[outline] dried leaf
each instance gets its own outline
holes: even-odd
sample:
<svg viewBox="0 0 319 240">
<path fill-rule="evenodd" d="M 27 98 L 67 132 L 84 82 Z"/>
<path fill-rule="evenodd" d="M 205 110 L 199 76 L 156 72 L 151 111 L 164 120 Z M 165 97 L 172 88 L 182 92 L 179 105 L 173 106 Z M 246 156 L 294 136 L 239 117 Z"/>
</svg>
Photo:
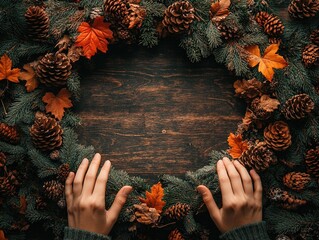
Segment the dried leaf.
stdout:
<svg viewBox="0 0 319 240">
<path fill-rule="evenodd" d="M 243 141 L 242 136 L 241 134 L 235 135 L 232 133 L 231 132 L 228 138 L 228 143 L 230 147 L 230 148 L 228 151 L 230 155 L 234 158 L 239 158 L 242 154 L 242 153 L 248 149 L 248 145 L 247 141 Z"/>
<path fill-rule="evenodd" d="M 137 221 L 143 224 L 150 225 L 150 224 L 154 225 L 158 222 L 160 215 L 158 211 L 154 208 L 149 208 L 146 203 L 141 203 L 143 204 L 134 204 L 135 212 L 135 216 Z"/>
<path fill-rule="evenodd" d="M 279 44 L 270 44 L 266 49 L 264 53 L 263 57 L 261 57 L 259 46 L 255 45 L 247 47 L 246 49 L 249 53 L 248 58 L 248 63 L 250 67 L 254 67 L 258 65 L 259 63 L 258 71 L 261 72 L 266 79 L 271 82 L 273 78 L 274 72 L 273 68 L 280 69 L 285 68 L 288 64 L 284 58 L 278 54 L 276 54 L 279 48 Z"/>
<path fill-rule="evenodd" d="M 8 240 L 5 236 L 4 231 L 2 230 L 0 230 L 0 240 Z"/>
<path fill-rule="evenodd" d="M 214 22 L 218 22 L 226 18 L 229 14 L 229 9 L 228 9 L 231 3 L 231 1 L 229 0 L 221 0 L 217 2 L 211 4 L 210 10 L 211 16 L 211 20 Z"/>
<path fill-rule="evenodd" d="M 0 81 L 6 79 L 9 81 L 16 83 L 20 82 L 19 81 L 18 76 L 19 78 L 20 70 L 19 68 L 13 68 L 12 70 L 12 62 L 10 58 L 9 58 L 7 54 L 4 54 L 0 59 Z"/>
<path fill-rule="evenodd" d="M 161 213 L 163 208 L 165 205 L 165 201 L 162 200 L 164 196 L 164 190 L 162 187 L 161 183 L 160 182 L 158 183 L 153 185 L 151 189 L 151 192 L 146 191 L 146 199 L 140 198 L 139 199 L 142 203 L 146 203 L 147 206 L 151 208 L 155 208 L 159 213 Z"/>
<path fill-rule="evenodd" d="M 27 208 L 27 204 L 26 197 L 23 195 L 21 195 L 20 198 L 20 202 L 19 213 L 25 215 L 26 213 Z"/>
<path fill-rule="evenodd" d="M 248 80 L 237 80 L 233 85 L 235 89 L 236 96 L 245 97 L 249 99 L 252 99 L 260 95 L 262 87 L 263 84 L 255 78 Z"/>
<path fill-rule="evenodd" d="M 68 35 L 64 35 L 63 38 L 60 39 L 58 43 L 57 43 L 55 47 L 59 49 L 59 52 L 61 52 L 65 50 L 67 50 L 70 45 L 71 40 L 69 36 Z"/>
<path fill-rule="evenodd" d="M 35 90 L 38 86 L 39 85 L 39 81 L 37 79 L 36 74 L 33 68 L 30 64 L 25 64 L 23 67 L 23 68 L 25 71 L 20 72 L 19 79 L 22 80 L 26 81 L 25 87 L 26 87 L 27 92 L 31 92 Z"/>
<path fill-rule="evenodd" d="M 79 60 L 82 55 L 83 57 L 83 51 L 82 47 L 79 47 L 75 45 L 72 45 L 69 49 L 67 55 L 68 57 L 73 63 Z"/>
<path fill-rule="evenodd" d="M 276 99 L 271 98 L 267 95 L 263 95 L 260 99 L 260 101 L 259 106 L 264 110 L 268 112 L 272 112 L 277 109 L 280 104 L 280 102 Z"/>
<path fill-rule="evenodd" d="M 61 120 L 64 114 L 64 108 L 69 108 L 73 106 L 71 101 L 70 98 L 71 95 L 69 91 L 65 88 L 62 88 L 57 95 L 52 94 L 54 93 L 49 92 L 44 95 L 42 99 L 43 103 L 47 103 L 46 108 L 46 112 L 48 113 L 52 113 L 57 119 Z"/>
<path fill-rule="evenodd" d="M 108 50 L 108 46 L 109 42 L 105 39 L 112 39 L 113 37 L 113 33 L 110 29 L 110 23 L 105 23 L 104 21 L 104 17 L 102 16 L 98 16 L 100 17 L 96 17 L 94 21 L 92 26 L 91 26 L 86 22 L 82 22 L 79 27 L 78 30 L 79 34 L 74 45 L 83 47 L 84 56 L 85 56 L 89 59 L 94 55 L 96 54 L 97 50 L 98 49 L 104 53 Z"/>
</svg>

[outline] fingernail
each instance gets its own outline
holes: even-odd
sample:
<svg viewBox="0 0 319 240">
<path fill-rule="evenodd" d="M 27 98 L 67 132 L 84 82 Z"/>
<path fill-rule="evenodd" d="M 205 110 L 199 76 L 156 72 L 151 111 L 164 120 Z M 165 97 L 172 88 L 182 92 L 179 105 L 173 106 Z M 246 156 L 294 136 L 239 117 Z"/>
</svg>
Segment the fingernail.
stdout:
<svg viewBox="0 0 319 240">
<path fill-rule="evenodd" d="M 199 186 L 198 185 L 197 190 L 200 194 L 203 194 L 204 190 L 201 186 Z"/>
<path fill-rule="evenodd" d="M 221 160 L 225 161 L 226 159 L 226 161 L 230 159 L 227 157 L 223 157 L 223 159 Z"/>
<path fill-rule="evenodd" d="M 134 189 L 130 186 L 126 186 L 123 190 L 124 195 L 128 196 L 132 191 Z"/>
</svg>

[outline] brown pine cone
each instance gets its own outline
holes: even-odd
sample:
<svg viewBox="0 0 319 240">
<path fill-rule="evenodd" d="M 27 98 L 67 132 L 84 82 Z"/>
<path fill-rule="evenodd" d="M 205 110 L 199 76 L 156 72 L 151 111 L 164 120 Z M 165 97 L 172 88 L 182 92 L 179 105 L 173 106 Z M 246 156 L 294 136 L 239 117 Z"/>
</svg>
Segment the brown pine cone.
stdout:
<svg viewBox="0 0 319 240">
<path fill-rule="evenodd" d="M 273 201 L 285 209 L 292 210 L 290 209 L 295 209 L 306 204 L 307 202 L 306 200 L 300 199 L 295 196 L 292 195 L 286 191 L 283 190 L 279 188 L 271 188 L 268 193 L 267 195 L 269 199 Z"/>
<path fill-rule="evenodd" d="M 235 22 L 231 21 L 223 21 L 217 23 L 217 29 L 219 30 L 221 37 L 225 40 L 230 40 L 239 38 L 241 36 L 241 32 L 239 28 Z"/>
<path fill-rule="evenodd" d="M 293 119 L 301 119 L 307 116 L 314 108 L 314 103 L 310 96 L 306 94 L 299 94 L 294 96 L 287 100 L 283 107 L 282 112 L 286 119 L 290 120 Z"/>
<path fill-rule="evenodd" d="M 44 9 L 38 6 L 30 6 L 27 10 L 25 14 L 25 17 L 27 22 L 28 28 L 28 32 L 30 39 L 38 41 L 44 41 L 48 39 L 49 33 L 49 19 L 48 15 Z"/>
<path fill-rule="evenodd" d="M 55 150 L 50 153 L 50 158 L 52 161 L 56 161 L 60 159 L 60 154 L 59 150 Z"/>
<path fill-rule="evenodd" d="M 318 46 L 319 46 L 319 28 L 313 31 L 312 32 L 310 36 L 310 39 L 312 43 Z"/>
<path fill-rule="evenodd" d="M 35 201 L 35 203 L 36 209 L 40 210 L 44 210 L 47 206 L 47 204 L 44 198 L 40 196 L 38 196 Z"/>
<path fill-rule="evenodd" d="M 18 131 L 16 126 L 9 126 L 8 124 L 4 123 L 0 123 L 0 139 L 6 142 L 13 144 L 18 144 L 20 140 L 20 135 Z"/>
<path fill-rule="evenodd" d="M 303 240 L 314 240 L 318 239 L 319 233 L 319 222 L 317 221 L 318 222 L 313 222 L 305 225 L 305 226 L 301 228 L 298 238 L 298 239 Z"/>
<path fill-rule="evenodd" d="M 70 172 L 70 165 L 67 163 L 65 163 L 59 166 L 57 174 L 58 174 L 57 177 L 60 182 L 63 183 L 65 182 Z"/>
<path fill-rule="evenodd" d="M 245 99 L 249 100 L 253 99 L 261 95 L 262 88 L 263 86 L 262 82 L 261 82 L 255 78 L 251 78 L 253 79 L 245 80 L 246 79 L 241 80 L 237 80 L 233 85 L 233 86 L 235 89 L 236 96 L 238 96 L 242 98 L 247 98 Z"/>
<path fill-rule="evenodd" d="M 123 23 L 124 25 L 128 25 L 127 21 L 127 17 L 129 14 L 130 3 L 126 0 L 105 0 L 104 3 L 104 12 L 106 17 L 112 21 L 119 21 Z"/>
<path fill-rule="evenodd" d="M 273 151 L 268 148 L 266 143 L 264 142 L 260 142 L 250 147 L 240 156 L 238 160 L 240 161 L 242 165 L 249 169 L 254 169 L 258 172 L 264 171 L 264 170 L 268 169 L 270 165 L 274 164 L 277 162 L 277 158 Z"/>
<path fill-rule="evenodd" d="M 164 17 L 162 21 L 163 24 L 167 29 L 170 33 L 177 33 L 189 30 L 190 26 L 194 20 L 195 18 L 195 10 L 194 8 L 189 1 L 177 1 L 172 4 L 166 9 L 164 13 Z"/>
<path fill-rule="evenodd" d="M 288 7 L 288 11 L 291 17 L 300 19 L 312 17 L 316 15 L 316 14 L 319 10 L 319 1 L 317 0 L 292 0 Z"/>
<path fill-rule="evenodd" d="M 45 194 L 49 199 L 57 201 L 59 200 L 63 197 L 64 191 L 64 185 L 61 183 L 55 180 L 51 180 L 44 183 L 43 187 Z"/>
<path fill-rule="evenodd" d="M 173 205 L 166 210 L 164 214 L 170 218 L 171 219 L 177 220 L 181 220 L 189 213 L 190 209 L 190 205 L 189 205 L 185 203 L 175 203 L 177 204 Z"/>
<path fill-rule="evenodd" d="M 6 196 L 11 196 L 15 194 L 17 187 L 19 184 L 18 180 L 17 179 L 17 171 L 15 170 L 7 173 L 2 177 L 0 177 L 0 197 L 1 195 Z"/>
<path fill-rule="evenodd" d="M 6 155 L 2 152 L 0 152 L 0 168 L 4 168 L 6 164 Z"/>
<path fill-rule="evenodd" d="M 68 77 L 70 76 L 72 66 L 70 60 L 67 56 L 66 54 L 62 53 L 48 53 L 40 60 L 37 66 L 36 71 L 38 77 L 40 82 L 48 86 L 60 87 L 66 85 Z"/>
<path fill-rule="evenodd" d="M 173 232 L 172 230 L 168 236 L 168 240 L 184 240 L 184 238 L 178 229 L 174 229 Z"/>
<path fill-rule="evenodd" d="M 62 135 L 63 131 L 61 127 L 57 121 L 53 118 L 44 116 L 42 117 L 36 118 L 35 122 L 32 126 L 30 130 L 30 133 L 34 146 L 38 149 L 42 151 L 51 151 L 58 148 L 62 145 Z"/>
<path fill-rule="evenodd" d="M 296 191 L 300 191 L 304 189 L 307 184 L 311 181 L 311 178 L 309 174 L 301 172 L 290 172 L 285 175 L 284 174 L 283 181 L 284 185 L 291 189 Z"/>
<path fill-rule="evenodd" d="M 318 64 L 319 60 L 319 46 L 318 46 L 314 44 L 309 44 L 307 45 L 306 45 L 303 51 L 302 55 L 302 59 L 306 67 L 311 67 L 313 65 Z"/>
<path fill-rule="evenodd" d="M 265 120 L 271 117 L 273 112 L 274 111 L 268 111 L 261 106 L 261 103 L 260 98 L 256 97 L 251 103 L 250 108 L 252 112 L 253 112 L 257 119 L 264 120 Z"/>
<path fill-rule="evenodd" d="M 311 174 L 317 178 L 319 178 L 319 147 L 316 147 L 318 148 L 308 150 L 305 157 L 305 161 L 307 168 L 307 172 Z"/>
<path fill-rule="evenodd" d="M 289 237 L 289 236 L 282 234 L 278 235 L 277 235 L 275 239 L 276 240 L 294 240 Z"/>
<path fill-rule="evenodd" d="M 131 29 L 135 27 L 140 28 L 142 25 L 144 19 L 146 15 L 146 9 L 143 7 L 137 4 L 130 4 L 129 13 L 128 17 L 127 15 L 128 21 L 128 29 Z"/>
<path fill-rule="evenodd" d="M 284 26 L 281 20 L 276 16 L 272 14 L 270 14 L 266 12 L 258 12 L 255 18 L 257 23 L 262 27 L 263 27 L 265 33 L 270 36 L 273 37 L 279 36 L 279 35 L 283 34 L 284 28 Z"/>
<path fill-rule="evenodd" d="M 276 151 L 282 151 L 287 149 L 291 144 L 291 136 L 288 124 L 282 121 L 276 121 L 276 122 L 269 124 L 264 130 L 264 137 L 265 141 L 269 148 L 270 148 Z"/>
</svg>

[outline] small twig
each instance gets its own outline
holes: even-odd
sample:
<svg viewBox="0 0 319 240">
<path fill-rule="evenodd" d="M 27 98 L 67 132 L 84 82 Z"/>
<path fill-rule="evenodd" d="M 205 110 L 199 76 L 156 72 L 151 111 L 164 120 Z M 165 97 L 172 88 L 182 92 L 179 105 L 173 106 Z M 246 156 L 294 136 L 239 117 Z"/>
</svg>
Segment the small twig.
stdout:
<svg viewBox="0 0 319 240">
<path fill-rule="evenodd" d="M 6 110 L 5 106 L 2 99 L 1 98 L 1 103 L 3 108 L 4 114 L 7 115 L 8 114 Z"/>
<path fill-rule="evenodd" d="M 173 223 L 169 223 L 164 225 L 159 226 L 157 225 L 153 226 L 160 229 L 161 228 L 162 228 L 172 225 L 176 224 L 176 222 L 171 222 Z"/>
</svg>

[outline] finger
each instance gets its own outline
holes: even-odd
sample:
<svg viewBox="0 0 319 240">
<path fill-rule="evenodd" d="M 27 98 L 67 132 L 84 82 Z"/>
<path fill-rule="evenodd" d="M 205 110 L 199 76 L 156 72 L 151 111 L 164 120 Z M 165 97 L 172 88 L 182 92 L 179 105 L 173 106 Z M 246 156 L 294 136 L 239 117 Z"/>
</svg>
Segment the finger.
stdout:
<svg viewBox="0 0 319 240">
<path fill-rule="evenodd" d="M 65 191 L 66 201 L 68 212 L 68 223 L 69 227 L 74 227 L 74 220 L 72 215 L 70 211 L 71 211 L 73 202 L 73 189 L 72 185 L 75 175 L 73 172 L 70 172 L 66 180 L 65 185 Z"/>
<path fill-rule="evenodd" d="M 130 186 L 125 186 L 121 188 L 117 194 L 112 205 L 108 211 L 108 219 L 111 223 L 115 223 L 119 215 L 121 210 L 125 203 L 129 194 L 131 193 L 132 189 L 132 187 Z"/>
<path fill-rule="evenodd" d="M 219 160 L 217 163 L 217 170 L 220 187 L 222 195 L 223 202 L 227 199 L 229 199 L 233 194 L 233 193 L 229 177 L 225 168 L 224 164 L 222 160 Z"/>
<path fill-rule="evenodd" d="M 94 196 L 95 194 L 96 198 L 105 202 L 106 187 L 109 174 L 111 167 L 111 163 L 110 161 L 106 161 L 103 165 L 103 166 L 99 174 L 94 187 L 93 194 Z"/>
<path fill-rule="evenodd" d="M 240 175 L 245 193 L 249 196 L 247 197 L 253 197 L 253 187 L 251 178 L 248 172 L 244 166 L 239 163 L 239 161 L 235 160 L 234 163 L 235 168 L 236 168 Z"/>
<path fill-rule="evenodd" d="M 236 195 L 243 195 L 244 193 L 244 191 L 242 183 L 241 178 L 233 163 L 227 158 L 226 157 L 222 159 L 225 166 L 227 173 L 229 177 L 233 193 Z"/>
<path fill-rule="evenodd" d="M 215 223 L 217 225 L 219 225 L 221 222 L 220 210 L 217 205 L 212 195 L 210 190 L 205 186 L 203 185 L 199 185 L 197 188 L 198 192 L 202 195 L 203 202 L 204 202 L 207 208 L 212 219 Z"/>
<path fill-rule="evenodd" d="M 84 158 L 81 163 L 76 173 L 73 183 L 73 197 L 76 198 L 81 194 L 82 190 L 84 177 L 88 168 L 89 163 L 88 159 Z"/>
<path fill-rule="evenodd" d="M 98 153 L 96 153 L 91 162 L 89 168 L 87 172 L 84 180 L 82 194 L 87 196 L 92 194 L 96 180 L 97 176 L 97 173 L 100 165 L 101 159 L 101 155 Z"/>
<path fill-rule="evenodd" d="M 254 182 L 254 196 L 255 200 L 261 203 L 262 201 L 262 185 L 261 180 L 259 176 L 255 170 L 251 170 L 250 173 L 251 176 Z"/>
</svg>

